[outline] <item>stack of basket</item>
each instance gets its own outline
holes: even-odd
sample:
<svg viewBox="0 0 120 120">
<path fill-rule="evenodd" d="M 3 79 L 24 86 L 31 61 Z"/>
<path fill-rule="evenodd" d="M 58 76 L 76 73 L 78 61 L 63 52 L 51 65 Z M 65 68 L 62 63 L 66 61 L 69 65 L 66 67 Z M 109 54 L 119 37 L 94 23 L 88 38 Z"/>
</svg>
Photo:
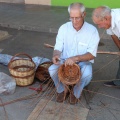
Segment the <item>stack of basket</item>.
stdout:
<svg viewBox="0 0 120 120">
<path fill-rule="evenodd" d="M 34 80 L 35 72 L 35 68 L 36 66 L 32 59 L 28 54 L 23 53 L 19 53 L 17 54 L 14 56 L 13 56 L 8 65 L 9 70 L 12 76 L 16 81 L 16 84 L 20 86 L 26 86 L 32 84 Z M 22 55 L 23 57 L 23 55 L 29 57 L 27 58 L 19 58 L 17 57 Z"/>
</svg>

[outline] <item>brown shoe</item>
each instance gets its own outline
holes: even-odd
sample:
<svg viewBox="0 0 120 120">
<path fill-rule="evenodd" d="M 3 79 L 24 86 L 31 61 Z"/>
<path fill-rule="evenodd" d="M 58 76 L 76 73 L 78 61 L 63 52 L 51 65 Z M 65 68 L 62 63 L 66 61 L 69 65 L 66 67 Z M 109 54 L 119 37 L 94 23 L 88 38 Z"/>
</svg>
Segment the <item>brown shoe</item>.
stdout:
<svg viewBox="0 0 120 120">
<path fill-rule="evenodd" d="M 70 94 L 70 104 L 75 104 L 79 101 L 78 100 L 74 95 L 72 91 Z"/>
<path fill-rule="evenodd" d="M 57 99 L 56 97 L 57 102 L 63 102 L 65 100 L 65 96 L 64 91 L 61 93 L 57 93 Z"/>
</svg>

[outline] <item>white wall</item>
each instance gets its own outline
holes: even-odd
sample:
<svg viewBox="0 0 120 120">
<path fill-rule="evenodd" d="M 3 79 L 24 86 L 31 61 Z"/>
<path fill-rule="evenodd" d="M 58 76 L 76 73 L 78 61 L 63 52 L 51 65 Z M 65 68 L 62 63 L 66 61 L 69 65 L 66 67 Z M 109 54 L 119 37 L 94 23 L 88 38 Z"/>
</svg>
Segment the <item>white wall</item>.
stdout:
<svg viewBox="0 0 120 120">
<path fill-rule="evenodd" d="M 51 0 L 0 0 L 0 2 L 9 3 L 17 3 L 26 4 L 30 4 L 43 5 L 51 5 Z"/>
<path fill-rule="evenodd" d="M 25 0 L 0 0 L 0 2 L 11 3 L 25 3 Z M 33 1 L 34 1 L 35 0 L 33 0 Z"/>
<path fill-rule="evenodd" d="M 36 4 L 39 5 L 37 4 L 44 5 L 51 5 L 51 0 L 25 0 L 25 4 Z"/>
</svg>

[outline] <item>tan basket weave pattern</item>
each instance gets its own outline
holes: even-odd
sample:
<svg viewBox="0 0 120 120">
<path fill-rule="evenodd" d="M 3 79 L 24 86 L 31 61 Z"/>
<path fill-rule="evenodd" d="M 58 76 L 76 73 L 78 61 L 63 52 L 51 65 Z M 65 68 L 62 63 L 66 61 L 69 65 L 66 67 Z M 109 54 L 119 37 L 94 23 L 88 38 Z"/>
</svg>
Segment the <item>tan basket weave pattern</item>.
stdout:
<svg viewBox="0 0 120 120">
<path fill-rule="evenodd" d="M 18 77 L 12 76 L 15 78 L 16 82 L 17 85 L 22 86 L 26 86 L 32 84 L 34 79 L 35 73 L 29 76 L 21 78 L 23 77 Z"/>
<path fill-rule="evenodd" d="M 59 79 L 63 84 L 68 85 L 73 85 L 77 83 L 80 79 L 81 77 L 81 73 L 80 68 L 77 64 L 71 65 L 73 66 L 69 65 L 65 66 L 63 63 L 58 70 L 58 75 Z"/>
<path fill-rule="evenodd" d="M 28 55 L 24 53 L 21 53 L 17 54 L 14 56 L 13 57 L 9 63 L 8 65 L 9 69 L 9 70 L 11 74 L 15 79 L 16 80 L 16 84 L 20 86 L 24 86 L 32 84 L 34 79 L 35 71 L 35 64 L 32 60 L 32 58 Z M 28 57 L 29 59 L 23 58 L 15 59 L 15 60 L 13 59 L 17 56 L 21 56 L 19 55 L 23 55 Z"/>
<path fill-rule="evenodd" d="M 10 72 L 12 75 L 22 77 L 20 76 L 24 77 L 27 75 L 25 74 L 29 75 L 33 74 L 35 72 L 34 67 L 35 67 L 34 62 L 33 64 L 30 60 L 20 59 L 16 59 L 18 60 L 13 60 L 11 64 L 9 64 L 9 68 Z"/>
</svg>

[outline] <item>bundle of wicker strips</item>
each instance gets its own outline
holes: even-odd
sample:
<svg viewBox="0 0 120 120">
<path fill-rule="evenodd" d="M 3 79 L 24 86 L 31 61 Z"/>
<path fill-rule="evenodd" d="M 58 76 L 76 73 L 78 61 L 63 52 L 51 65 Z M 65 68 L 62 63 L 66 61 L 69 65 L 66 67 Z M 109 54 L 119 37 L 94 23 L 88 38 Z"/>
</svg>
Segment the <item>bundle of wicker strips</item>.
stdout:
<svg viewBox="0 0 120 120">
<path fill-rule="evenodd" d="M 24 53 L 20 53 L 16 54 L 15 56 L 13 56 L 8 65 L 8 67 L 12 77 L 16 80 L 16 84 L 20 86 L 26 86 L 32 84 L 34 80 L 35 72 L 35 68 L 36 66 L 32 59 L 28 54 Z M 28 58 L 21 58 L 17 56 L 25 56 Z"/>
<path fill-rule="evenodd" d="M 63 64 L 59 67 L 58 71 L 58 75 L 59 79 L 63 84 L 68 85 L 73 85 L 77 83 L 80 79 L 81 77 L 81 73 L 80 68 L 77 64 L 69 65 L 64 66 L 66 65 L 64 64 Z"/>
</svg>

